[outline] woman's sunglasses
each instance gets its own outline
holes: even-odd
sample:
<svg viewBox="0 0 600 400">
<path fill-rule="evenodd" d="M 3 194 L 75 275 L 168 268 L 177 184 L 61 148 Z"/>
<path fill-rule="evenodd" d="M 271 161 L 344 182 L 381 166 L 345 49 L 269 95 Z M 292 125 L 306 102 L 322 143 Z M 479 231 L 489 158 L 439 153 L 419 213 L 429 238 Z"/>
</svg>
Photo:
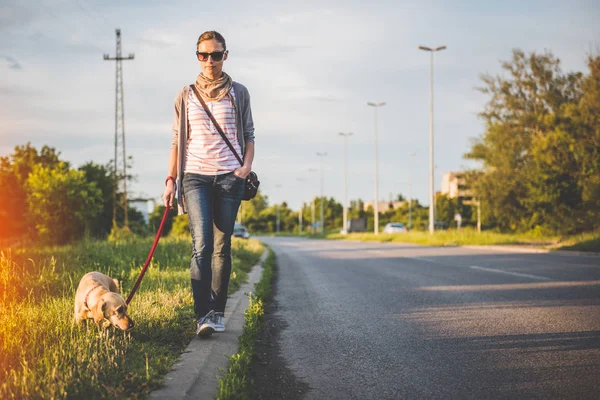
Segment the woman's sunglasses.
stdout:
<svg viewBox="0 0 600 400">
<path fill-rule="evenodd" d="M 208 53 L 206 52 L 199 52 L 197 51 L 196 53 L 198 60 L 203 62 L 208 60 L 209 56 L 215 61 L 221 61 L 223 58 L 225 53 L 224 51 Z"/>
</svg>

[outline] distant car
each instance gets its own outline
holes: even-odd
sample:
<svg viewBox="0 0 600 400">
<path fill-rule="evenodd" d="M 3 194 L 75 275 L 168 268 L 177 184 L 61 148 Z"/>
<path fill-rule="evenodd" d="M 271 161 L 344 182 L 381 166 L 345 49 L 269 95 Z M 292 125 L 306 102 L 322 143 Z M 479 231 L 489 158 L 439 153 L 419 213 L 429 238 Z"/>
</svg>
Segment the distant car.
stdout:
<svg viewBox="0 0 600 400">
<path fill-rule="evenodd" d="M 383 232 L 386 233 L 403 233 L 407 232 L 407 229 L 403 223 L 395 222 L 391 222 L 385 225 Z"/>
<path fill-rule="evenodd" d="M 234 225 L 233 236 L 245 239 L 248 239 L 250 236 L 248 230 L 243 224 L 239 223 L 236 222 Z"/>
</svg>

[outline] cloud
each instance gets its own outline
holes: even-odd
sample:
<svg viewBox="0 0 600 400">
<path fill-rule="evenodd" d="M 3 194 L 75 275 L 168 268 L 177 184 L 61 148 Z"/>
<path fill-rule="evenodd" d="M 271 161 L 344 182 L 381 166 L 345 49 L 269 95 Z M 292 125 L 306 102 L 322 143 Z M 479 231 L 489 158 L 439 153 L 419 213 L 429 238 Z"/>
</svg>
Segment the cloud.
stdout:
<svg viewBox="0 0 600 400">
<path fill-rule="evenodd" d="M 12 57 L 4 55 L 0 55 L 0 58 L 2 58 L 6 60 L 9 65 L 9 68 L 15 70 L 21 70 L 24 68 L 23 67 L 17 60 Z"/>
<path fill-rule="evenodd" d="M 272 56 L 278 56 L 290 54 L 294 53 L 300 50 L 309 49 L 311 46 L 287 45 L 274 45 L 268 46 L 244 49 L 236 52 L 236 55 L 242 58 L 250 58 Z"/>
</svg>

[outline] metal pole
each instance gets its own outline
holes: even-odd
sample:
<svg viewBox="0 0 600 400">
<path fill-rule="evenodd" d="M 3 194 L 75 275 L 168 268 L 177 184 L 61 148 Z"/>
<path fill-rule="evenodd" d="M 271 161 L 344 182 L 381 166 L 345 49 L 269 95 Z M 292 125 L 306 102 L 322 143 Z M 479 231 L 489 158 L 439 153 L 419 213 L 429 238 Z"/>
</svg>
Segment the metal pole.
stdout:
<svg viewBox="0 0 600 400">
<path fill-rule="evenodd" d="M 433 142 L 434 138 L 433 113 L 434 106 L 433 93 L 433 50 L 430 53 L 430 133 L 429 137 L 430 141 L 430 190 L 429 223 L 429 230 L 432 235 L 434 232 L 434 220 L 435 216 L 434 207 L 435 198 L 433 184 L 434 186 L 434 149 Z"/>
<path fill-rule="evenodd" d="M 367 104 L 375 108 L 374 116 L 375 120 L 374 126 L 375 154 L 375 189 L 374 212 L 374 234 L 378 236 L 379 230 L 379 221 L 378 198 L 378 140 L 377 112 L 377 108 L 385 105 L 385 102 L 374 103 L 369 101 Z"/>
<path fill-rule="evenodd" d="M 408 230 L 410 231 L 412 228 L 412 157 L 416 154 L 415 152 L 411 152 L 410 154 L 409 152 L 409 213 Z"/>
<path fill-rule="evenodd" d="M 481 231 L 481 202 L 480 198 L 478 198 L 477 203 L 478 208 L 477 211 L 477 228 L 479 234 Z"/>
<path fill-rule="evenodd" d="M 314 228 L 315 220 L 315 210 L 314 197 L 311 201 L 311 232 L 314 236 L 315 232 L 315 226 Z M 311 172 L 318 172 L 319 170 L 315 168 L 309 168 L 308 171 Z"/>
<path fill-rule="evenodd" d="M 326 152 L 322 153 L 320 152 L 315 153 L 320 157 L 321 157 L 321 185 L 320 190 L 321 190 L 320 213 L 320 233 L 323 234 L 324 232 L 324 157 L 328 155 L 327 154 Z"/>
<path fill-rule="evenodd" d="M 315 221 L 315 210 L 314 197 L 311 202 L 311 231 L 314 236 L 315 232 L 315 225 L 314 227 Z"/>
<path fill-rule="evenodd" d="M 430 53 L 430 186 L 430 194 L 429 198 L 430 202 L 429 209 L 429 228 L 430 234 L 434 234 L 434 224 L 435 214 L 434 207 L 435 203 L 434 182 L 434 151 L 433 147 L 434 135 L 434 123 L 433 112 L 434 108 L 433 87 L 434 82 L 433 61 L 433 52 L 443 50 L 447 47 L 445 46 L 440 46 L 436 48 L 431 48 L 423 46 L 419 46 L 419 49 L 431 52 Z"/>
<path fill-rule="evenodd" d="M 303 202 L 300 209 L 299 214 L 299 235 L 301 235 L 303 230 L 303 214 L 304 202 Z"/>
<path fill-rule="evenodd" d="M 346 133 L 341 132 L 338 134 L 344 137 L 344 193 L 343 216 L 343 226 L 342 233 L 347 235 L 348 217 L 348 195 L 347 191 L 348 185 L 348 176 L 347 159 L 348 137 L 354 134 L 352 132 Z"/>
<path fill-rule="evenodd" d="M 434 184 L 433 188 L 434 194 L 434 221 L 437 221 L 437 198 L 435 188 L 436 173 L 438 166 L 436 165 L 434 165 L 434 173 L 433 178 Z"/>
<path fill-rule="evenodd" d="M 276 206 L 276 232 L 279 233 L 280 231 L 280 206 L 278 203 Z M 282 186 L 281 184 L 277 184 L 276 183 L 275 188 L 281 188 Z"/>
<path fill-rule="evenodd" d="M 375 107 L 375 128 L 374 132 L 375 148 L 375 187 L 374 216 L 374 234 L 378 236 L 379 230 L 379 221 L 378 198 L 378 154 L 377 121 L 377 107 Z"/>
<path fill-rule="evenodd" d="M 324 160 L 322 156 L 321 159 L 321 181 L 320 190 L 321 188 L 320 195 L 321 198 L 320 203 L 320 233 L 323 234 L 324 232 L 324 193 Z"/>
</svg>

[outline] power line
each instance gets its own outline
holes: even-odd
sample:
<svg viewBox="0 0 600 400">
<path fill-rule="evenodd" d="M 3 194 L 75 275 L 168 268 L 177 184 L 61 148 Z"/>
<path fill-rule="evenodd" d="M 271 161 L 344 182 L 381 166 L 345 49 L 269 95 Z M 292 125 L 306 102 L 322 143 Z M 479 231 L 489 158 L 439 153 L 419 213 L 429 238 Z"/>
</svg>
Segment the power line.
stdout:
<svg viewBox="0 0 600 400">
<path fill-rule="evenodd" d="M 78 7 L 79 8 L 91 19 L 97 21 L 98 21 L 105 27 L 109 28 L 111 24 L 104 16 L 97 11 L 92 9 L 94 12 L 98 17 L 94 17 L 88 10 L 88 9 L 84 8 L 78 0 L 73 0 Z M 102 21 L 99 20 L 102 19 Z"/>
<path fill-rule="evenodd" d="M 60 25 L 62 29 L 64 29 L 66 33 L 70 36 L 73 34 L 73 31 L 79 31 L 79 29 L 70 23 L 63 19 L 59 17 L 48 7 L 40 0 L 35 1 L 44 9 L 46 14 L 50 16 L 57 21 Z M 84 42 L 85 45 L 98 51 L 103 51 L 100 47 L 93 43 L 88 42 Z"/>
</svg>

